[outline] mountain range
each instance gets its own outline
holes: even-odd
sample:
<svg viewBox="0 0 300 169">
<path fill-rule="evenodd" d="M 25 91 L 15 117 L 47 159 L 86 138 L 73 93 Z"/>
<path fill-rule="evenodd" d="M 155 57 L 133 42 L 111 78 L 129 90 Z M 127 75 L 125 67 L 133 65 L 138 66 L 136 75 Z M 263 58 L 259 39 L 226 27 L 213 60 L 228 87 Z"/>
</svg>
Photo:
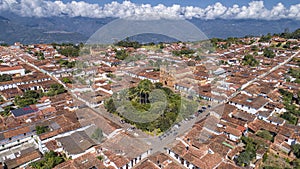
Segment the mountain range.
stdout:
<svg viewBox="0 0 300 169">
<path fill-rule="evenodd" d="M 60 17 L 48 17 L 44 18 L 30 17 L 24 17 L 10 13 L 0 13 L 0 43 L 6 43 L 11 44 L 15 42 L 20 42 L 25 44 L 44 43 L 50 43 L 54 42 L 59 43 L 74 43 L 85 42 L 93 33 L 106 24 L 116 19 L 114 18 L 97 18 L 75 17 L 70 17 L 66 16 Z M 270 33 L 280 33 L 287 30 L 292 31 L 300 28 L 300 21 L 298 20 L 285 19 L 275 20 L 239 19 L 217 19 L 207 20 L 192 18 L 194 19 L 188 20 L 196 26 L 210 38 L 217 37 L 215 38 L 242 37 L 248 35 L 258 36 Z M 144 42 L 157 41 L 155 42 L 164 41 L 171 41 L 164 36 L 148 36 L 138 36 L 137 40 Z"/>
</svg>

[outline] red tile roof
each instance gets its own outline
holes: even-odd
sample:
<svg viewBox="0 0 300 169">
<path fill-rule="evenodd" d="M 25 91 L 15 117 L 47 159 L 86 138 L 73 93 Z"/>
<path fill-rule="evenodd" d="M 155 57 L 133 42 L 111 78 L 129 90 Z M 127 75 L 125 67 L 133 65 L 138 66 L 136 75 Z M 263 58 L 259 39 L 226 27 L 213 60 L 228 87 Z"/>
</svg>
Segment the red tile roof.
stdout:
<svg viewBox="0 0 300 169">
<path fill-rule="evenodd" d="M 0 72 L 2 72 L 16 70 L 25 69 L 21 66 L 14 66 L 12 67 L 0 67 Z"/>
</svg>

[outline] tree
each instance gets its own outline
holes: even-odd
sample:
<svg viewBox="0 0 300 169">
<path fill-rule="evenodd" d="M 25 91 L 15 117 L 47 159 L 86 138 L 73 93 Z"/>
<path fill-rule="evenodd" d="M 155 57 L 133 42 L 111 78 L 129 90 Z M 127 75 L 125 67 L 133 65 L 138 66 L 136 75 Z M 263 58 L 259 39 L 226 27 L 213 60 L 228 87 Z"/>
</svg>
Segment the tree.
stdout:
<svg viewBox="0 0 300 169">
<path fill-rule="evenodd" d="M 51 150 L 51 151 L 45 153 L 44 157 L 40 160 L 35 162 L 30 163 L 30 165 L 32 168 L 39 169 L 51 169 L 55 167 L 57 165 L 65 161 L 64 157 Z"/>
<path fill-rule="evenodd" d="M 258 136 L 270 141 L 273 141 L 273 136 L 269 131 L 265 130 L 262 130 L 257 132 L 257 136 Z"/>
<path fill-rule="evenodd" d="M 28 90 L 30 91 L 26 91 L 23 96 L 23 97 L 27 98 L 31 98 L 38 99 L 41 97 L 41 94 L 35 91 Z"/>
<path fill-rule="evenodd" d="M 102 163 L 104 159 L 104 156 L 100 155 L 101 156 L 97 156 L 97 160 L 98 158 Z"/>
<path fill-rule="evenodd" d="M 259 42 L 269 42 L 270 41 L 272 37 L 270 33 L 268 33 L 268 34 L 264 36 L 264 35 L 260 38 Z"/>
<path fill-rule="evenodd" d="M 50 90 L 45 94 L 48 96 L 52 96 L 60 94 L 67 92 L 66 91 L 63 85 L 56 83 L 58 84 L 53 84 L 50 86 Z"/>
<path fill-rule="evenodd" d="M 149 103 L 149 94 L 154 88 L 153 84 L 151 83 L 152 82 L 146 79 L 141 81 L 136 89 L 137 89 L 135 94 L 137 97 L 138 95 L 140 99 L 140 103 Z"/>
<path fill-rule="evenodd" d="M 67 83 L 71 84 L 72 82 L 69 78 L 65 77 L 63 77 L 62 80 L 63 83 L 67 84 Z"/>
<path fill-rule="evenodd" d="M 253 45 L 252 47 L 251 45 L 251 50 L 254 51 L 258 51 L 258 46 L 257 45 Z"/>
<path fill-rule="evenodd" d="M 124 50 L 117 50 L 116 53 L 116 58 L 120 60 L 124 60 L 129 56 L 128 52 L 127 52 Z"/>
<path fill-rule="evenodd" d="M 266 48 L 265 48 L 263 52 L 263 55 L 268 58 L 274 58 L 275 56 L 275 52 L 274 54 L 273 50 Z"/>
<path fill-rule="evenodd" d="M 281 47 L 282 43 L 280 42 L 275 46 L 277 47 Z"/>
<path fill-rule="evenodd" d="M 75 67 L 76 63 L 75 61 L 70 62 L 66 60 L 61 59 L 57 62 L 61 65 L 60 66 L 64 67 L 71 68 Z"/>
<path fill-rule="evenodd" d="M 68 46 L 64 46 L 59 49 L 58 52 L 63 55 L 69 57 L 78 57 L 79 55 L 79 50 L 80 52 L 79 46 L 75 46 L 70 44 Z"/>
<path fill-rule="evenodd" d="M 253 55 L 248 54 L 244 56 L 242 60 L 242 62 L 244 65 L 248 65 L 252 67 L 254 67 L 258 65 L 259 63 L 254 57 Z"/>
<path fill-rule="evenodd" d="M 141 47 L 142 46 L 139 42 L 135 41 L 130 41 L 128 37 L 124 40 L 120 41 L 115 44 L 115 45 L 125 47 L 132 47 L 136 49 Z"/>
<path fill-rule="evenodd" d="M 191 49 L 186 48 L 182 48 L 182 49 L 178 51 L 179 50 L 176 50 L 172 51 L 172 54 L 176 56 L 180 56 L 184 55 L 187 56 L 195 53 L 195 51 Z"/>
<path fill-rule="evenodd" d="M 23 96 L 16 96 L 14 100 L 15 104 L 20 107 L 24 107 L 37 103 L 38 99 L 42 96 L 39 92 L 35 91 L 32 91 L 28 90 L 30 91 L 26 91 Z"/>
<path fill-rule="evenodd" d="M 163 43 L 159 43 L 159 47 L 160 49 L 164 49 L 164 47 Z"/>
<path fill-rule="evenodd" d="M 291 146 L 292 150 L 292 151 L 297 158 L 300 158 L 300 144 L 295 144 Z"/>
<path fill-rule="evenodd" d="M 268 153 L 265 153 L 263 156 L 263 162 L 265 162 L 268 158 Z"/>
<path fill-rule="evenodd" d="M 36 129 L 36 133 L 39 135 L 43 133 L 45 133 L 49 131 L 49 128 L 46 126 L 36 126 L 35 129 Z"/>
<path fill-rule="evenodd" d="M 237 160 L 237 164 L 241 166 L 248 166 L 250 164 L 251 158 L 249 152 L 245 151 L 243 152 L 238 156 Z"/>
<path fill-rule="evenodd" d="M 39 60 L 45 60 L 44 54 L 43 56 L 39 56 L 38 59 Z"/>
<path fill-rule="evenodd" d="M 11 81 L 12 79 L 12 75 L 2 74 L 4 75 L 0 75 L 0 82 Z"/>
<path fill-rule="evenodd" d="M 288 72 L 288 74 L 297 79 L 295 80 L 296 84 L 299 80 L 300 82 L 299 78 L 300 80 L 300 69 L 298 68 L 290 68 Z"/>
<path fill-rule="evenodd" d="M 0 43 L 0 46 L 8 47 L 9 45 L 6 43 Z"/>
<path fill-rule="evenodd" d="M 108 73 L 106 76 L 110 78 L 116 78 L 116 75 L 112 73 Z"/>
<path fill-rule="evenodd" d="M 286 31 L 279 36 L 287 39 L 299 39 L 300 37 L 300 29 L 298 29 L 293 32 Z"/>
<path fill-rule="evenodd" d="M 153 84 L 148 80 L 142 80 L 137 87 L 129 88 L 131 89 L 121 91 L 117 94 L 113 95 L 109 100 L 105 101 L 105 108 L 111 113 L 115 113 L 122 117 L 126 122 L 131 124 L 144 131 L 151 132 L 155 130 L 162 132 L 168 130 L 172 125 L 176 121 L 180 111 L 196 112 L 192 108 L 192 104 L 186 103 L 184 105 L 188 106 L 183 110 L 180 109 L 181 103 L 181 98 L 179 94 L 175 94 L 170 88 L 164 87 L 161 83 L 157 83 Z M 124 116 L 124 114 L 130 112 L 130 116 L 144 120 L 145 123 L 140 123 L 133 120 L 127 116 L 128 114 Z M 114 100 L 118 100 L 122 98 L 126 98 L 115 103 Z M 166 94 L 161 95 L 160 91 Z M 187 102 L 190 100 L 185 100 Z"/>
<path fill-rule="evenodd" d="M 300 169 L 300 159 L 299 158 L 292 161 L 292 166 L 293 164 L 294 169 Z"/>
<path fill-rule="evenodd" d="M 245 150 L 246 151 L 244 151 L 238 156 L 237 160 L 237 164 L 241 166 L 245 166 L 249 165 L 251 160 L 256 157 L 257 144 L 258 145 L 260 145 L 260 143 L 256 143 L 254 139 L 246 137 L 242 137 L 242 142 L 246 145 Z"/>
<path fill-rule="evenodd" d="M 35 52 L 34 55 L 35 56 L 39 59 L 37 60 L 44 60 L 45 59 L 44 54 L 43 52 L 39 51 L 40 52 Z"/>
<path fill-rule="evenodd" d="M 291 42 L 286 42 L 283 46 L 283 48 L 290 48 Z"/>
<path fill-rule="evenodd" d="M 163 86 L 163 84 L 159 82 L 155 83 L 154 84 L 155 88 L 157 89 L 161 89 Z"/>
<path fill-rule="evenodd" d="M 1 112 L 1 116 L 6 117 L 7 117 L 11 114 L 11 110 L 15 109 L 11 106 L 6 106 L 5 108 L 4 106 L 4 110 L 5 111 Z"/>
<path fill-rule="evenodd" d="M 104 105 L 107 111 L 111 113 L 115 113 L 116 111 L 116 107 L 115 106 L 112 98 L 109 99 L 104 102 Z"/>
<path fill-rule="evenodd" d="M 298 118 L 292 114 L 288 112 L 284 112 L 280 117 L 286 120 L 290 123 L 296 125 L 298 120 Z"/>
</svg>

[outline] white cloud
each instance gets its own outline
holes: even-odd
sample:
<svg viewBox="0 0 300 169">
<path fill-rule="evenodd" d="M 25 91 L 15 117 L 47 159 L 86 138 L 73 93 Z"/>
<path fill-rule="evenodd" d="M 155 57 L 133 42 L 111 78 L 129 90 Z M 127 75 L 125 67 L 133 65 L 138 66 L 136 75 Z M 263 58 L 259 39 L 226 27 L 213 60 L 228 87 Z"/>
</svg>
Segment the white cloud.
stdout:
<svg viewBox="0 0 300 169">
<path fill-rule="evenodd" d="M 226 11 L 227 9 L 228 8 L 224 6 L 220 3 L 218 2 L 216 3 L 212 6 L 207 6 L 209 7 L 205 8 L 206 19 L 212 19 L 221 17 Z"/>
<path fill-rule="evenodd" d="M 127 1 L 120 3 L 114 1 L 103 6 L 96 4 L 92 4 L 82 1 L 78 2 L 74 1 L 67 3 L 60 1 L 34 0 L 0 0 L 0 11 L 10 11 L 23 16 L 28 16 L 45 17 L 67 15 L 72 17 L 79 16 L 96 18 L 113 17 L 123 18 L 128 17 L 133 17 L 142 19 L 165 18 L 172 19 L 185 18 L 189 19 L 195 17 L 195 18 L 212 19 L 218 18 L 231 19 L 244 19 L 248 18 L 255 19 L 278 19 L 287 18 L 300 20 L 300 4 L 293 5 L 287 8 L 280 2 L 271 9 L 265 8 L 263 1 L 252 1 L 246 6 L 233 5 L 229 8 L 218 2 L 205 8 L 190 6 L 184 6 L 177 5 L 167 6 L 160 4 L 153 6 L 149 4 L 137 4 Z"/>
<path fill-rule="evenodd" d="M 286 18 L 288 16 L 286 16 L 288 12 L 284 5 L 282 3 L 278 3 L 276 6 L 275 5 L 271 11 L 271 14 L 270 14 L 273 18 L 276 17 L 282 18 Z"/>
<path fill-rule="evenodd" d="M 291 18 L 298 18 L 299 20 L 300 16 L 300 4 L 296 4 L 298 5 L 292 5 L 288 11 L 288 17 Z"/>
</svg>

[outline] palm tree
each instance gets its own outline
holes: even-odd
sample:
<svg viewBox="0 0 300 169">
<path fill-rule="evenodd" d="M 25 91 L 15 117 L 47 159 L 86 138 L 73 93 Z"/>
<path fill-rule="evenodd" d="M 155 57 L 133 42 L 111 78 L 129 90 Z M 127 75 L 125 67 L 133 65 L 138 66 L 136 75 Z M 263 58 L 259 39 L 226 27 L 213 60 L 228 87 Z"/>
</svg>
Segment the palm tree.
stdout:
<svg viewBox="0 0 300 169">
<path fill-rule="evenodd" d="M 140 102 L 142 105 L 142 103 L 146 104 L 144 103 L 149 103 L 148 96 L 149 98 L 149 94 L 154 88 L 153 83 L 152 85 L 151 81 L 147 80 L 142 80 L 139 84 L 137 88 L 136 93 L 140 98 Z"/>
</svg>

